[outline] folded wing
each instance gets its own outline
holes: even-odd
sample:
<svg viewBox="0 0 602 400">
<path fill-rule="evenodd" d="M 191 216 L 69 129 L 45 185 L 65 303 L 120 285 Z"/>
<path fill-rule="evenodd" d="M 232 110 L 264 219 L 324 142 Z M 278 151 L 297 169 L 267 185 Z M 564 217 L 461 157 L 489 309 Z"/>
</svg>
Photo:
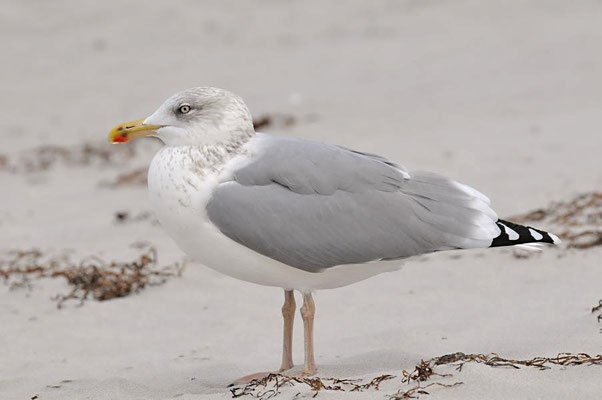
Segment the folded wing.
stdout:
<svg viewBox="0 0 602 400">
<path fill-rule="evenodd" d="M 262 254 L 294 267 L 311 272 L 319 272 L 327 268 L 343 264 L 354 264 L 386 259 L 398 259 L 445 249 L 488 247 L 501 231 L 496 224 L 497 216 L 491 209 L 487 198 L 472 188 L 435 174 L 418 172 L 409 174 L 404 168 L 381 157 L 318 142 L 262 134 L 259 139 L 263 149 L 251 162 L 234 172 L 233 180 L 220 184 L 213 194 L 207 206 L 209 218 L 229 238 Z"/>
</svg>

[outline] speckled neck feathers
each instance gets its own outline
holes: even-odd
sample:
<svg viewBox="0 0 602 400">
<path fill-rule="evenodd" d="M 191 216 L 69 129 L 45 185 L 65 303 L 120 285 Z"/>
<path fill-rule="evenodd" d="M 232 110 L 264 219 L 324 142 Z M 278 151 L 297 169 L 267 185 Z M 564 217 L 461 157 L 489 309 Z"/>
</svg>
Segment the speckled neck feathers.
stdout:
<svg viewBox="0 0 602 400">
<path fill-rule="evenodd" d="M 192 172 L 201 176 L 205 176 L 208 172 L 215 173 L 219 173 L 225 164 L 234 157 L 244 152 L 244 146 L 256 133 L 252 130 L 235 132 L 227 136 L 227 139 L 211 144 L 190 145 L 181 147 L 182 155 L 186 161 L 186 166 Z"/>
</svg>

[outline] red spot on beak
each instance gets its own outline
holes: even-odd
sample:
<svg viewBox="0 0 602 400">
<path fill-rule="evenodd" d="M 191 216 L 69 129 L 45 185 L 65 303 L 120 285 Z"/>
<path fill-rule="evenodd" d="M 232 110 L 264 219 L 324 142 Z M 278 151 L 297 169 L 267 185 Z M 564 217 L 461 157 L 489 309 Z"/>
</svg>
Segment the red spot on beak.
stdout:
<svg viewBox="0 0 602 400">
<path fill-rule="evenodd" d="M 113 143 L 124 143 L 128 141 L 128 139 L 126 136 L 121 135 L 117 135 L 112 138 Z"/>
</svg>

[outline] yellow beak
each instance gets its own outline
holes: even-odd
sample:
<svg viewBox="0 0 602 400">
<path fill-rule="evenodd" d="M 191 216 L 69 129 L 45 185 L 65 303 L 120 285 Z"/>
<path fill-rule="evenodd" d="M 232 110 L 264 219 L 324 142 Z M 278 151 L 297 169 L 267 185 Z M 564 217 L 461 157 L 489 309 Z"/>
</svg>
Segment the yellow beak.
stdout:
<svg viewBox="0 0 602 400">
<path fill-rule="evenodd" d="M 147 125 L 143 124 L 144 119 L 137 120 L 123 123 L 117 125 L 110 131 L 109 140 L 112 143 L 123 143 L 135 138 L 139 137 L 152 135 L 156 133 L 156 130 L 160 129 L 163 126 L 157 125 Z"/>
</svg>

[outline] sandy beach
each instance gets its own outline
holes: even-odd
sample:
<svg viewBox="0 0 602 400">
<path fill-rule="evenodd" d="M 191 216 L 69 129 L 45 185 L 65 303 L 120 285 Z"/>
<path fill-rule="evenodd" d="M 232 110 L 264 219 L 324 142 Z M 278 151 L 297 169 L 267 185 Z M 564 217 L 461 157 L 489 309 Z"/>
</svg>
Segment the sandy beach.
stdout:
<svg viewBox="0 0 602 400">
<path fill-rule="evenodd" d="M 587 230 L 593 238 L 602 228 L 602 201 L 576 209 L 586 226 L 555 214 L 578 194 L 602 192 L 600 109 L 602 102 L 602 4 L 596 1 L 481 2 L 474 1 L 324 2 L 231 1 L 174 2 L 5 2 L 0 13 L 3 61 L 0 65 L 0 181 L 0 272 L 17 251 L 38 249 L 45 259 L 67 255 L 77 264 L 93 255 L 105 261 L 132 262 L 142 253 L 131 244 L 147 242 L 157 250 L 156 271 L 186 258 L 153 218 L 144 183 L 145 169 L 159 145 L 151 139 L 116 147 L 105 141 L 109 130 L 118 122 L 146 117 L 170 94 L 191 86 L 220 86 L 242 95 L 257 120 L 264 117 L 263 131 L 321 140 L 388 157 L 411 170 L 428 170 L 444 174 L 486 193 L 500 217 L 512 217 L 540 209 L 546 210 L 532 225 L 569 236 L 564 245 L 532 256 L 510 249 L 443 252 L 409 260 L 401 270 L 335 290 L 317 292 L 316 337 L 317 377 L 340 390 L 319 389 L 316 399 L 430 398 L 435 399 L 602 399 L 602 325 L 593 309 L 602 297 L 602 244 L 579 245 L 578 233 Z M 0 285 L 0 399 L 228 399 L 240 394 L 242 398 L 311 398 L 317 391 L 306 382 L 294 381 L 269 394 L 274 382 L 233 392 L 226 385 L 242 375 L 277 368 L 280 360 L 282 291 L 236 280 L 189 261 L 182 273 L 128 295 L 104 301 L 68 299 L 58 308 L 55 296 L 69 294 L 73 288 L 63 276 L 38 278 L 33 273 L 24 285 L 17 284 L 24 274 L 8 274 Z M 295 363 L 302 365 L 302 326 L 297 318 L 294 343 Z M 325 379 L 354 379 L 358 386 L 388 374 L 376 390 Z M 430 360 L 431 373 L 414 374 L 415 367 Z M 569 353 L 577 358 L 557 358 L 558 353 Z M 551 358 L 538 367 L 537 357 Z M 505 361 L 491 360 L 493 352 Z"/>
</svg>

